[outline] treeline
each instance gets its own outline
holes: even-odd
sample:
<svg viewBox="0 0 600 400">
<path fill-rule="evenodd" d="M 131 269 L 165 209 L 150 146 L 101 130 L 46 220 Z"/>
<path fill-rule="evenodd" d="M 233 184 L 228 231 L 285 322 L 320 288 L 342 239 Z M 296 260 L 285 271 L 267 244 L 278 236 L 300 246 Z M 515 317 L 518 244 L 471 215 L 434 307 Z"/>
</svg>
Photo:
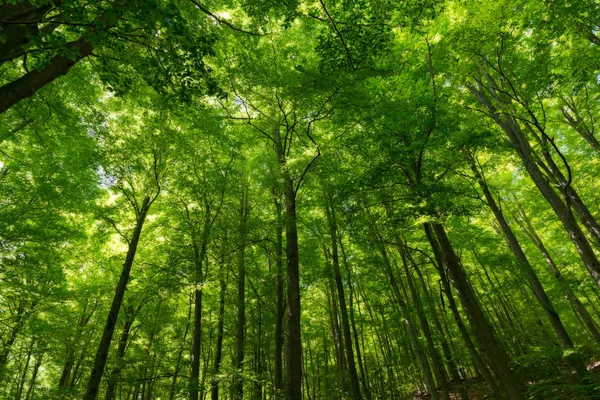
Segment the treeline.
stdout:
<svg viewBox="0 0 600 400">
<path fill-rule="evenodd" d="M 600 229 L 597 192 L 600 103 L 599 4 L 593 0 L 568 2 L 523 0 L 440 2 L 317 1 L 198 2 L 194 0 L 126 1 L 1 1 L 0 5 L 0 399 L 309 399 L 403 399 L 426 394 L 434 399 L 600 398 L 595 362 L 600 358 Z"/>
</svg>

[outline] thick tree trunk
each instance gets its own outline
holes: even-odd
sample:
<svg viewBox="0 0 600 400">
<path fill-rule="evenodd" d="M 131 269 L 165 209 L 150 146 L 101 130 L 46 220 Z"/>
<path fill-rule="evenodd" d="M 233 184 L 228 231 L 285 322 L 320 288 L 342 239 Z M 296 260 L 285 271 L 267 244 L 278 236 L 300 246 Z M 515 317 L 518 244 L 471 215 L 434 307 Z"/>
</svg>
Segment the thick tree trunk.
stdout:
<svg viewBox="0 0 600 400">
<path fill-rule="evenodd" d="M 126 289 L 141 233 L 150 205 L 150 197 L 145 197 L 138 215 L 136 225 L 129 246 L 127 255 L 115 293 L 95 358 L 94 363 L 83 399 L 86 400 L 95 400 L 97 395 L 107 358 L 112 338 L 123 299 Z"/>
<path fill-rule="evenodd" d="M 66 45 L 67 49 L 76 51 L 77 52 L 73 59 L 63 56 L 56 56 L 49 61 L 49 63 L 40 70 L 34 70 L 29 72 L 17 79 L 0 87 L 0 115 L 19 101 L 31 96 L 35 94 L 38 90 L 59 77 L 66 74 L 70 68 L 82 59 L 90 55 L 93 50 L 93 44 L 83 37 L 77 40 Z"/>
<path fill-rule="evenodd" d="M 361 394 L 352 345 L 352 339 L 344 288 L 341 276 L 341 272 L 339 263 L 337 225 L 333 201 L 330 195 L 328 197 L 328 204 L 326 207 L 326 212 L 330 231 L 332 251 L 332 260 L 334 276 L 340 308 L 342 324 L 342 329 L 344 340 L 344 345 L 346 353 L 346 358 L 348 366 L 348 374 L 351 392 L 351 396 L 354 400 L 358 400 L 362 398 Z"/>
</svg>

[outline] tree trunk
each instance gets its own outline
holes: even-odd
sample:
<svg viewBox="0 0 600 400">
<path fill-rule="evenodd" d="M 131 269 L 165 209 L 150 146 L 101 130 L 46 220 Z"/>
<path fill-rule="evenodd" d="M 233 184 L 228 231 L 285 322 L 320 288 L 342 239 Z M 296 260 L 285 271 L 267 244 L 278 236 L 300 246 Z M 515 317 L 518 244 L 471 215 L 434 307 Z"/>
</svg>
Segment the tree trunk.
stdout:
<svg viewBox="0 0 600 400">
<path fill-rule="evenodd" d="M 352 338 L 344 290 L 339 262 L 337 228 L 337 224 L 332 196 L 328 194 L 328 204 L 326 207 L 326 213 L 330 231 L 332 251 L 332 260 L 334 276 L 340 308 L 342 325 L 342 329 L 346 354 L 346 358 L 348 366 L 348 374 L 352 399 L 357 400 L 362 399 L 352 345 Z"/>
<path fill-rule="evenodd" d="M 434 343 L 429 324 L 425 315 L 424 310 L 408 266 L 406 251 L 400 242 L 400 239 L 397 235 L 395 238 L 397 242 L 397 249 L 401 257 L 403 266 L 412 300 L 425 337 L 431 359 L 436 380 L 444 398 L 450 400 L 447 378 L 442 360 Z"/>
<path fill-rule="evenodd" d="M 233 366 L 235 370 L 234 378 L 233 399 L 238 400 L 243 400 L 244 379 L 243 374 L 244 369 L 245 347 L 246 318 L 245 289 L 245 279 L 246 269 L 245 250 L 247 238 L 248 198 L 247 200 L 247 188 L 243 186 L 240 208 L 239 244 L 238 273 L 237 313 L 236 332 L 236 342 L 234 364 Z"/>
<path fill-rule="evenodd" d="M 224 318 L 225 304 L 226 282 L 224 274 L 225 264 L 225 252 L 227 240 L 227 235 L 225 234 L 221 245 L 221 249 L 219 275 L 219 283 L 220 287 L 219 296 L 219 310 L 217 328 L 217 334 L 215 347 L 214 364 L 214 372 L 215 376 L 212 382 L 212 387 L 211 400 L 219 400 L 219 380 L 218 375 L 220 371 L 222 356 L 222 350 L 224 331 Z"/>
<path fill-rule="evenodd" d="M 486 199 L 486 203 L 493 213 L 510 248 L 513 253 L 522 272 L 531 289 L 542 307 L 556 334 L 563 348 L 568 349 L 573 348 L 573 343 L 552 303 L 549 298 L 538 277 L 525 254 L 517 238 L 514 234 L 502 212 L 491 193 L 483 176 L 476 165 L 476 161 L 473 155 L 467 151 L 466 156 L 470 167 Z"/>
<path fill-rule="evenodd" d="M 72 66 L 92 53 L 94 45 L 83 37 L 66 45 L 67 49 L 76 51 L 77 53 L 73 59 L 61 55 L 53 57 L 48 64 L 44 66 L 41 70 L 33 70 L 29 72 L 17 79 L 0 87 L 0 115 L 19 101 L 31 96 L 35 94 L 38 90 L 59 77 L 66 74 Z"/>
<path fill-rule="evenodd" d="M 572 212 L 571 208 L 566 206 L 560 197 L 551 186 L 535 161 L 533 151 L 527 139 L 523 133 L 517 121 L 510 115 L 499 111 L 488 97 L 486 92 L 495 93 L 495 86 L 490 77 L 490 86 L 487 90 L 483 88 L 483 83 L 479 82 L 478 89 L 468 83 L 467 86 L 471 92 L 488 111 L 496 123 L 502 128 L 509 138 L 512 146 L 521 159 L 526 170 L 536 186 L 552 208 L 573 242 L 581 258 L 597 285 L 600 286 L 600 262 L 594 252 L 588 240 L 578 224 Z"/>
<path fill-rule="evenodd" d="M 487 360 L 487 363 L 502 384 L 506 397 L 512 400 L 524 399 L 524 383 L 510 366 L 508 355 L 498 340 L 481 307 L 454 252 L 443 226 L 438 223 L 431 224 L 443 256 L 444 266 L 447 270 L 449 279 L 457 292 L 470 324 L 474 336 L 477 341 L 483 357 Z"/>
<path fill-rule="evenodd" d="M 117 351 L 117 357 L 109 378 L 107 390 L 105 394 L 105 400 L 114 400 L 116 388 L 121 373 L 123 357 L 124 357 L 128 341 L 130 330 L 135 320 L 136 315 L 140 310 L 143 304 L 143 302 L 136 310 L 130 304 L 125 310 L 126 315 L 121 334 Z"/>
<path fill-rule="evenodd" d="M 203 197 L 205 214 L 203 228 L 198 239 L 198 233 L 194 227 L 191 228 L 191 234 L 193 254 L 195 283 L 194 298 L 194 318 L 192 336 L 192 345 L 191 352 L 190 373 L 189 396 L 190 400 L 198 400 L 199 389 L 200 385 L 200 367 L 202 332 L 202 304 L 204 277 L 203 268 L 203 263 L 205 258 L 213 220 L 211 218 L 210 205 L 206 196 Z"/>
<path fill-rule="evenodd" d="M 368 377 L 367 379 L 366 369 L 363 364 L 363 360 L 361 354 L 361 350 L 359 342 L 359 337 L 356 326 L 353 303 L 354 301 L 354 293 L 352 285 L 352 275 L 350 267 L 348 263 L 343 244 L 343 240 L 340 236 L 339 239 L 340 250 L 342 255 L 343 263 L 346 269 L 349 291 L 349 302 L 348 306 L 350 313 L 350 325 L 352 329 L 352 334 L 354 342 L 354 347 L 356 350 L 357 362 L 359 366 L 361 381 L 365 395 L 367 399 L 371 399 L 369 387 L 367 383 Z"/>
<path fill-rule="evenodd" d="M 102 337 L 99 344 L 94 363 L 83 399 L 86 400 L 95 400 L 97 395 L 101 380 L 104 370 L 112 338 L 123 299 L 126 289 L 141 233 L 150 205 L 150 197 L 145 197 L 137 218 L 136 226 L 134 230 L 132 238 L 129 244 L 128 251 L 126 258 L 110 309 L 104 329 Z"/>
<path fill-rule="evenodd" d="M 285 400 L 302 400 L 302 350 L 300 320 L 301 314 L 298 245 L 296 210 L 296 193 L 287 164 L 283 143 L 281 139 L 279 122 L 273 129 L 274 145 L 276 156 L 280 169 L 280 174 L 285 200 L 286 251 L 287 269 L 287 316 L 285 350 Z"/>
<path fill-rule="evenodd" d="M 283 371 L 282 367 L 283 331 L 283 326 L 285 309 L 283 275 L 283 227 L 281 211 L 281 202 L 276 190 L 273 190 L 273 198 L 277 211 L 276 234 L 275 254 L 276 272 L 276 308 L 275 335 L 274 373 L 275 399 L 281 399 L 283 392 Z"/>
<path fill-rule="evenodd" d="M 518 213 L 516 219 L 523 231 L 544 257 L 552 274 L 557 280 L 564 291 L 569 302 L 578 315 L 581 317 L 584 323 L 596 341 L 600 341 L 600 331 L 597 326 L 592 317 L 583 304 L 575 294 L 560 272 L 552 257 L 535 230 L 524 211 L 518 204 Z"/>
<path fill-rule="evenodd" d="M 34 367 L 27 392 L 25 398 L 25 400 L 30 400 L 33 394 L 35 388 L 35 384 L 37 380 L 39 369 L 41 365 L 44 353 L 42 351 L 38 356 L 35 364 Z"/>
</svg>

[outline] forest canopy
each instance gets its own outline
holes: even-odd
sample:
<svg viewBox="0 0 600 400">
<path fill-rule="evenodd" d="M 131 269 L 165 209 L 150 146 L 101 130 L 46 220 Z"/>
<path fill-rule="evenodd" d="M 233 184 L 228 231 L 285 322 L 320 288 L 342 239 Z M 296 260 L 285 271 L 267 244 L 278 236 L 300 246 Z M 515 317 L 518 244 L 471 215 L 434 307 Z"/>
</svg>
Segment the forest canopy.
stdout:
<svg viewBox="0 0 600 400">
<path fill-rule="evenodd" d="M 600 2 L 596 0 L 315 0 L 0 0 L 0 399 L 167 400 L 489 399 L 600 399 L 600 52 Z"/>
</svg>

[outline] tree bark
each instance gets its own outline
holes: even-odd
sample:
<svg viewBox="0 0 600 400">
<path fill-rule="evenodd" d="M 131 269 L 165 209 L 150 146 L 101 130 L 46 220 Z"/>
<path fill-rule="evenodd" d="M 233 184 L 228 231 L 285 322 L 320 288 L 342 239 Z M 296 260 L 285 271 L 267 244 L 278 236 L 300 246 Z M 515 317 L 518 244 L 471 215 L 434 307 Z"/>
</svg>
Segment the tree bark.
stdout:
<svg viewBox="0 0 600 400">
<path fill-rule="evenodd" d="M 280 177 L 285 199 L 286 252 L 287 268 L 287 316 L 285 350 L 285 400 L 302 400 L 302 350 L 300 320 L 301 314 L 298 245 L 296 210 L 296 192 L 287 165 L 287 161 L 281 136 L 279 123 L 275 124 L 273 132 L 274 147 L 280 170 Z"/>
<path fill-rule="evenodd" d="M 285 309 L 283 273 L 283 227 L 281 211 L 281 205 L 280 198 L 274 189 L 273 198 L 277 211 L 276 234 L 275 254 L 276 274 L 276 310 L 275 333 L 274 375 L 275 398 L 280 399 L 283 393 L 283 373 L 282 364 L 283 334 L 283 326 Z"/>
<path fill-rule="evenodd" d="M 344 343 L 346 354 L 346 358 L 348 366 L 348 374 L 352 399 L 356 400 L 360 400 L 362 397 L 360 389 L 358 376 L 355 363 L 352 345 L 352 339 L 344 288 L 341 276 L 341 272 L 339 262 L 338 245 L 337 224 L 332 196 L 328 193 L 328 205 L 326 205 L 326 213 L 331 237 L 332 255 L 332 260 L 334 276 L 340 308 L 342 324 L 342 330 L 344 338 Z"/>
<path fill-rule="evenodd" d="M 234 364 L 233 366 L 235 370 L 233 394 L 234 399 L 242 400 L 244 391 L 244 379 L 243 375 L 244 369 L 245 347 L 246 319 L 245 289 L 246 279 L 246 267 L 245 250 L 247 239 L 247 228 L 248 208 L 247 189 L 244 185 L 242 189 L 242 195 L 240 205 L 239 247 L 238 258 L 238 281 L 237 304 L 237 311 L 236 334 L 235 336 L 236 342 Z"/>
<path fill-rule="evenodd" d="M 40 70 L 34 70 L 29 72 L 17 79 L 0 87 L 0 114 L 2 114 L 19 101 L 32 96 L 41 88 L 68 72 L 70 68 L 82 59 L 90 55 L 94 48 L 93 44 L 83 37 L 77 40 L 69 43 L 65 46 L 69 51 L 73 50 L 77 53 L 72 59 L 64 56 L 56 56 L 51 59 L 49 63 Z"/>
<path fill-rule="evenodd" d="M 86 400 L 95 400 L 97 395 L 104 370 L 112 338 L 123 299 L 127 286 L 131 270 L 145 219 L 150 206 L 150 197 L 145 197 L 139 212 L 135 228 L 128 248 L 128 252 L 126 258 L 111 306 L 95 358 L 94 363 L 83 399 Z"/>
<path fill-rule="evenodd" d="M 505 396 L 512 400 L 520 400 L 525 398 L 524 394 L 525 384 L 510 366 L 508 355 L 498 340 L 479 303 L 456 256 L 443 226 L 438 223 L 433 223 L 432 227 L 443 256 L 443 264 L 447 271 L 449 279 L 457 292 L 470 324 L 474 336 L 479 346 L 482 356 L 487 360 L 487 364 L 498 378 L 504 390 Z"/>
<path fill-rule="evenodd" d="M 224 274 L 225 264 L 225 252 L 227 240 L 227 236 L 225 233 L 221 246 L 221 253 L 219 263 L 220 263 L 219 274 L 219 310 L 217 328 L 217 333 L 214 358 L 214 372 L 215 376 L 211 385 L 212 387 L 211 400 L 219 400 L 219 380 L 217 375 L 219 375 L 222 358 L 222 351 L 224 332 L 224 320 L 225 304 L 226 282 Z"/>
</svg>

